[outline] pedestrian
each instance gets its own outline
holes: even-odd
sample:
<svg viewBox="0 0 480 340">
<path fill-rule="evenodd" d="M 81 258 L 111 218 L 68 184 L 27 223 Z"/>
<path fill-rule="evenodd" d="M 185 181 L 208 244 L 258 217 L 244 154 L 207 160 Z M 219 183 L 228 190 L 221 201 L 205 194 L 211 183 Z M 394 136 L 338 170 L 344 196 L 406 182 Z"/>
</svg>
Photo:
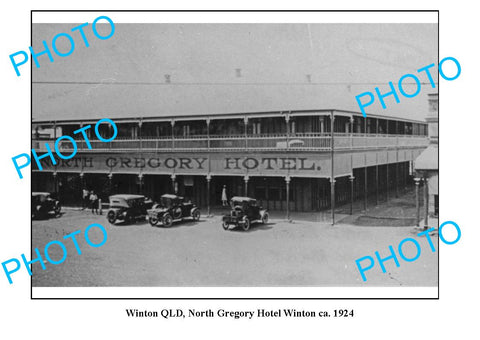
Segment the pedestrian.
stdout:
<svg viewBox="0 0 480 340">
<path fill-rule="evenodd" d="M 92 214 L 97 213 L 98 215 L 98 197 L 93 190 L 92 190 L 89 197 L 92 211 Z"/>
<path fill-rule="evenodd" d="M 89 201 L 90 192 L 84 187 L 82 191 L 82 210 L 86 209 L 88 207 Z"/>
<path fill-rule="evenodd" d="M 221 199 L 222 201 L 222 206 L 228 206 L 227 198 L 226 185 L 223 186 L 223 187 Z"/>
</svg>

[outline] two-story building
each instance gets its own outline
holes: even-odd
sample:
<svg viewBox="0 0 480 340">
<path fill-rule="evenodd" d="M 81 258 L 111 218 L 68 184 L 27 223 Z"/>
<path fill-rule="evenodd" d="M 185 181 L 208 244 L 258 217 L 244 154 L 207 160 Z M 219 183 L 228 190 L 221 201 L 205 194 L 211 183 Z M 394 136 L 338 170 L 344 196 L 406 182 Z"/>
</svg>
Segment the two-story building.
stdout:
<svg viewBox="0 0 480 340">
<path fill-rule="evenodd" d="M 109 144 L 98 140 L 91 129 L 88 134 L 92 147 L 88 149 L 82 136 L 72 132 L 88 124 L 94 125 L 98 119 L 80 118 L 67 120 L 33 121 L 33 147 L 40 153 L 47 142 L 53 149 L 53 140 L 62 135 L 70 135 L 77 140 L 78 154 L 71 160 L 59 160 L 54 167 L 49 158 L 42 159 L 44 171 L 33 170 L 32 190 L 57 192 L 66 204 L 80 202 L 81 189 L 85 187 L 95 190 L 105 199 L 109 194 L 124 193 L 141 193 L 156 200 L 163 193 L 177 193 L 208 209 L 220 203 L 222 187 L 226 184 L 228 196 L 243 195 L 255 197 L 268 209 L 291 211 L 317 211 L 362 198 L 366 201 L 367 196 L 391 192 L 397 193 L 410 179 L 412 162 L 428 145 L 426 122 L 370 115 L 366 119 L 358 112 L 319 109 L 306 111 L 246 112 L 235 114 L 196 115 L 149 117 L 135 117 L 114 119 L 118 129 L 118 136 Z M 108 125 L 101 125 L 99 131 L 106 138 L 113 135 Z M 59 146 L 67 155 L 72 147 L 70 142 L 65 141 Z"/>
</svg>

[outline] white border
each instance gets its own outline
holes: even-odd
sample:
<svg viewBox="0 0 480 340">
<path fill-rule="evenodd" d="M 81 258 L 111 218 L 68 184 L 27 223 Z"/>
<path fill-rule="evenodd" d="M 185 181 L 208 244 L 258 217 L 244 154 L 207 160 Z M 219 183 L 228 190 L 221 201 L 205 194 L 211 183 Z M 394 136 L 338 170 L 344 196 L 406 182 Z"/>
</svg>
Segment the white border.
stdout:
<svg viewBox="0 0 480 340">
<path fill-rule="evenodd" d="M 248 288 L 240 287 L 236 288 L 216 287 L 186 287 L 182 288 L 172 287 L 161 288 L 143 287 L 132 287 L 128 288 L 116 287 L 76 288 L 54 287 L 33 287 L 32 298 L 131 298 L 135 299 L 142 298 L 162 299 L 169 298 L 193 299 L 200 298 L 204 299 L 213 298 L 231 299 L 238 298 L 244 299 L 249 298 L 261 299 L 284 298 L 294 299 L 335 298 L 347 299 L 368 298 L 438 298 L 438 287 L 357 287 L 353 288 L 323 287 L 256 287 Z"/>
<path fill-rule="evenodd" d="M 117 287 L 81 288 L 61 288 L 32 287 L 32 298 L 188 298 L 299 298 L 437 298 L 439 293 L 438 287 L 373 287 L 368 287 L 207 287 L 141 287 L 121 288 Z M 438 12 L 430 12 L 147 12 L 32 12 L 32 23 L 80 23 L 87 22 L 91 23 L 99 16 L 108 16 L 115 23 L 438 23 Z"/>
<path fill-rule="evenodd" d="M 435 12 L 315 12 L 311 11 L 307 12 L 155 12 L 147 11 L 144 12 L 32 12 L 32 19 L 33 23 L 72 23 L 91 22 L 100 15 L 107 16 L 112 19 L 114 23 L 308 23 L 412 23 L 438 23 L 438 14 Z"/>
</svg>

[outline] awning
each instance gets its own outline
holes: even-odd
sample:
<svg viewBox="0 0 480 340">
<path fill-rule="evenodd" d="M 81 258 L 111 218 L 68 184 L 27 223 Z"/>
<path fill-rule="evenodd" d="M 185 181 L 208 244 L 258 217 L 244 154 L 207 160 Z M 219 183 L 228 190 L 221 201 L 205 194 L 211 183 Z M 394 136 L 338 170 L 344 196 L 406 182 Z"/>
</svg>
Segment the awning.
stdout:
<svg viewBox="0 0 480 340">
<path fill-rule="evenodd" d="M 438 144 L 431 144 L 414 160 L 414 170 L 419 171 L 438 170 Z"/>
</svg>

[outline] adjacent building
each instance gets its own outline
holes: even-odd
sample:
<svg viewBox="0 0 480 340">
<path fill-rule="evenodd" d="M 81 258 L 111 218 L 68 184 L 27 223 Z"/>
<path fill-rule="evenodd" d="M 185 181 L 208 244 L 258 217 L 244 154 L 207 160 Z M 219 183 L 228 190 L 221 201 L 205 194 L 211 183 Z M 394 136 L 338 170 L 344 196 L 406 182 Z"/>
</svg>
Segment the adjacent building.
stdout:
<svg viewBox="0 0 480 340">
<path fill-rule="evenodd" d="M 428 146 L 416 159 L 414 163 L 415 173 L 417 215 L 417 227 L 420 223 L 420 202 L 419 188 L 420 182 L 423 182 L 424 193 L 423 194 L 425 214 L 424 225 L 428 226 L 431 218 L 438 221 L 439 207 L 439 175 L 438 160 L 439 156 L 438 141 L 438 93 L 433 94 L 429 94 L 428 102 L 429 104 L 429 112 L 426 120 L 428 124 L 429 142 Z"/>
</svg>

